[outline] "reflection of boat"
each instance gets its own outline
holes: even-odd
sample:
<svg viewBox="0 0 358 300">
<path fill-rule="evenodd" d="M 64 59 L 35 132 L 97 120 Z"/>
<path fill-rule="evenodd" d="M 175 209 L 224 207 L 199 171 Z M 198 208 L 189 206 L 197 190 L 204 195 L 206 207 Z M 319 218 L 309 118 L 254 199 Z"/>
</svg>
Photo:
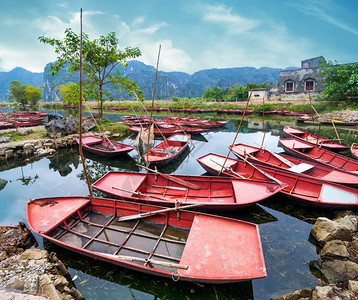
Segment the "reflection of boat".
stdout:
<svg viewBox="0 0 358 300">
<path fill-rule="evenodd" d="M 314 161 L 318 163 L 328 165 L 334 168 L 342 171 L 358 173 L 358 161 L 350 158 L 322 148 L 318 146 L 313 145 L 306 142 L 298 141 L 294 139 L 279 139 L 279 143 L 284 149 L 288 153 L 292 155 L 300 157 L 304 159 Z"/>
<path fill-rule="evenodd" d="M 246 161 L 239 161 L 235 159 L 229 158 L 226 161 L 224 156 L 213 154 L 212 153 L 198 159 L 199 163 L 209 172 L 218 175 L 225 161 L 225 169 L 221 172 L 225 175 L 237 178 L 242 176 L 246 178 L 251 178 L 251 180 L 269 180 L 268 175 L 288 185 L 281 190 L 284 195 L 297 200 L 304 204 L 325 208 L 351 208 L 358 207 L 358 190 L 351 187 L 341 185 L 333 183 L 328 183 L 309 176 L 307 176 L 281 169 L 273 168 L 267 166 L 249 163 Z"/>
<path fill-rule="evenodd" d="M 283 154 L 276 153 L 264 148 L 259 148 L 239 143 L 232 146 L 232 151 L 234 154 L 238 154 L 244 157 L 252 163 L 263 164 L 275 168 L 279 168 L 313 177 L 325 181 L 354 186 L 358 186 L 358 174 L 354 174 L 350 172 L 343 172 L 327 165 L 320 164 L 310 161 L 304 160 Z"/>
<path fill-rule="evenodd" d="M 110 263 L 145 273 L 186 281 L 194 281 L 208 283 L 226 283 L 250 280 L 267 276 L 258 228 L 256 224 L 233 219 L 183 210 L 164 210 L 160 207 L 105 198 L 73 196 L 69 197 L 43 198 L 30 200 L 27 204 L 27 219 L 30 229 L 53 243 L 77 253 Z M 134 219 L 129 220 L 129 216 L 133 218 L 135 214 L 141 214 Z"/>
<path fill-rule="evenodd" d="M 171 206 L 178 202 L 188 204 L 202 203 L 206 205 L 199 208 L 203 210 L 225 211 L 245 208 L 278 192 L 280 187 L 277 183 L 267 182 L 257 182 L 249 180 L 207 176 L 173 175 L 129 172 L 111 171 L 92 184 L 92 187 L 112 197 L 134 201 L 167 206 Z"/>
<path fill-rule="evenodd" d="M 352 157 L 356 159 L 358 159 L 358 143 L 352 143 L 351 147 L 350 148 Z"/>
<path fill-rule="evenodd" d="M 132 146 L 128 145 L 114 141 L 109 140 L 105 138 L 98 137 L 92 136 L 83 136 L 82 139 L 82 147 L 87 151 L 101 156 L 108 157 L 112 157 L 127 153 L 133 150 L 135 148 Z M 76 140 L 78 144 L 79 143 L 79 139 L 77 138 Z"/>
<path fill-rule="evenodd" d="M 159 165 L 164 165 L 168 163 L 177 157 L 188 147 L 190 140 L 190 136 L 183 134 L 175 134 L 166 139 L 165 140 L 149 150 L 145 155 L 145 160 L 149 163 Z"/>
<path fill-rule="evenodd" d="M 323 148 L 333 151 L 339 151 L 349 149 L 349 147 L 345 145 L 341 144 L 329 139 L 316 135 L 306 131 L 289 126 L 287 126 L 283 128 L 283 132 L 286 137 L 295 139 L 300 141 L 304 141 L 310 143 L 314 145 L 318 145 Z"/>
</svg>

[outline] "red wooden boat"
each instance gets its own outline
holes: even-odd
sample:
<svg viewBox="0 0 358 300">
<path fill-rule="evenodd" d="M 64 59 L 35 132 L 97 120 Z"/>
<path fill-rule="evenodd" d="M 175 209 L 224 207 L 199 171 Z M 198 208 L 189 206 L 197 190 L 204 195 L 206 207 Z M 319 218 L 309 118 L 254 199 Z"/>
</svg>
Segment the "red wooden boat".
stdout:
<svg viewBox="0 0 358 300">
<path fill-rule="evenodd" d="M 152 174 L 131 172 L 111 171 L 92 184 L 92 187 L 112 197 L 127 200 L 167 206 L 172 206 L 178 202 L 185 204 L 191 204 L 204 203 L 205 207 L 199 208 L 202 210 L 228 211 L 245 208 L 258 202 L 276 193 L 280 190 L 280 186 L 276 183 L 268 182 L 255 182 L 250 180 L 225 178 L 206 176 L 175 175 L 161 174 L 163 173 Z"/>
<path fill-rule="evenodd" d="M 341 144 L 329 139 L 316 135 L 306 131 L 289 126 L 286 126 L 283 130 L 283 132 L 286 137 L 295 139 L 301 141 L 307 142 L 312 144 L 321 146 L 323 148 L 333 151 L 340 151 L 344 150 L 349 149 L 349 147 L 345 145 Z"/>
<path fill-rule="evenodd" d="M 352 157 L 358 160 L 358 143 L 352 143 L 351 148 L 350 146 L 351 152 Z"/>
<path fill-rule="evenodd" d="M 170 210 L 155 206 L 105 198 L 73 196 L 69 197 L 43 198 L 30 200 L 27 204 L 27 221 L 31 230 L 53 243 L 80 254 L 109 263 L 137 271 L 178 280 L 208 283 L 231 283 L 266 277 L 266 271 L 258 225 L 235 219 L 188 211 L 184 207 L 174 208 Z"/>
<path fill-rule="evenodd" d="M 328 165 L 319 164 L 315 162 L 301 159 L 283 154 L 276 153 L 264 148 L 259 148 L 239 143 L 232 146 L 232 151 L 234 154 L 238 154 L 244 157 L 252 163 L 264 164 L 272 167 L 279 168 L 314 177 L 321 180 L 352 186 L 358 186 L 358 174 L 338 170 Z"/>
<path fill-rule="evenodd" d="M 145 160 L 152 164 L 160 165 L 164 165 L 168 163 L 177 157 L 189 146 L 190 140 L 190 136 L 183 134 L 175 134 L 165 140 L 148 151 L 145 155 Z"/>
<path fill-rule="evenodd" d="M 339 154 L 305 142 L 298 141 L 294 139 L 279 139 L 279 142 L 286 152 L 292 155 L 308 160 L 314 161 L 318 163 L 328 165 L 336 169 L 348 172 L 358 173 L 358 161 Z"/>
<path fill-rule="evenodd" d="M 225 164 L 222 174 L 236 178 L 243 177 L 253 180 L 268 180 L 272 177 L 288 185 L 279 191 L 285 195 L 292 199 L 296 200 L 300 203 L 307 206 L 315 206 L 323 208 L 335 208 L 339 209 L 354 208 L 358 207 L 358 190 L 351 187 L 333 183 L 324 182 L 313 177 L 277 168 L 268 167 L 268 166 L 249 163 L 246 161 L 240 161 L 232 158 L 228 158 Z M 197 159 L 200 164 L 211 174 L 218 174 L 220 171 L 225 161 L 225 157 L 211 153 Z"/>
<path fill-rule="evenodd" d="M 133 150 L 135 147 L 114 141 L 99 137 L 91 136 L 82 136 L 82 148 L 87 151 L 104 157 L 113 157 L 127 153 Z M 79 137 L 75 140 L 79 143 Z"/>
</svg>

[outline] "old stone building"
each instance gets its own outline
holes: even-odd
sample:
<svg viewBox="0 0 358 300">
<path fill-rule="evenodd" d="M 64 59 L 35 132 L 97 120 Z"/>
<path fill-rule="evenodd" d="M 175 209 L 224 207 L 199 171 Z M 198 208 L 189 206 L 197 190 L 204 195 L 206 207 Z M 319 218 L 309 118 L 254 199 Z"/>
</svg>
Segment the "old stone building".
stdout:
<svg viewBox="0 0 358 300">
<path fill-rule="evenodd" d="M 280 72 L 279 83 L 270 89 L 254 89 L 251 98 L 253 99 L 276 100 L 299 100 L 306 99 L 309 97 L 307 96 L 316 97 L 324 90 L 321 81 L 322 79 L 320 75 L 320 62 L 325 60 L 323 56 L 322 56 L 301 61 L 301 69 L 285 70 Z"/>
</svg>

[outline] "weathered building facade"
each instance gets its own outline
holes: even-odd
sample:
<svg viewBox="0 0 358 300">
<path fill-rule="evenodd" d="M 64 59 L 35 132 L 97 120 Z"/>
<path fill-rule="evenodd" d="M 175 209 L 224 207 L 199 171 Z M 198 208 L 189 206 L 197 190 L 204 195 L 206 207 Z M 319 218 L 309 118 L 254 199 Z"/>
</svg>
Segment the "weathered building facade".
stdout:
<svg viewBox="0 0 358 300">
<path fill-rule="evenodd" d="M 280 72 L 279 83 L 270 89 L 258 89 L 253 91 L 251 98 L 253 99 L 278 100 L 298 100 L 307 99 L 308 96 L 318 96 L 323 91 L 322 78 L 320 75 L 320 62 L 325 60 L 323 56 L 308 59 L 301 62 L 301 69 L 285 70 Z"/>
</svg>

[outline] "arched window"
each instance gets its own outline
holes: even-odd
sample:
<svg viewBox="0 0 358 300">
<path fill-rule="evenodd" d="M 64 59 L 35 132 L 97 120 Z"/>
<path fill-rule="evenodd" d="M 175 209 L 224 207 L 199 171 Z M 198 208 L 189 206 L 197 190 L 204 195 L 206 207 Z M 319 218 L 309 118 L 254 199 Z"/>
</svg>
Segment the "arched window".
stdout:
<svg viewBox="0 0 358 300">
<path fill-rule="evenodd" d="M 314 89 L 314 81 L 315 80 L 309 79 L 305 81 L 305 91 L 313 91 Z"/>
<path fill-rule="evenodd" d="M 286 81 L 285 84 L 285 92 L 293 92 L 294 90 L 294 82 L 292 81 Z"/>
</svg>

